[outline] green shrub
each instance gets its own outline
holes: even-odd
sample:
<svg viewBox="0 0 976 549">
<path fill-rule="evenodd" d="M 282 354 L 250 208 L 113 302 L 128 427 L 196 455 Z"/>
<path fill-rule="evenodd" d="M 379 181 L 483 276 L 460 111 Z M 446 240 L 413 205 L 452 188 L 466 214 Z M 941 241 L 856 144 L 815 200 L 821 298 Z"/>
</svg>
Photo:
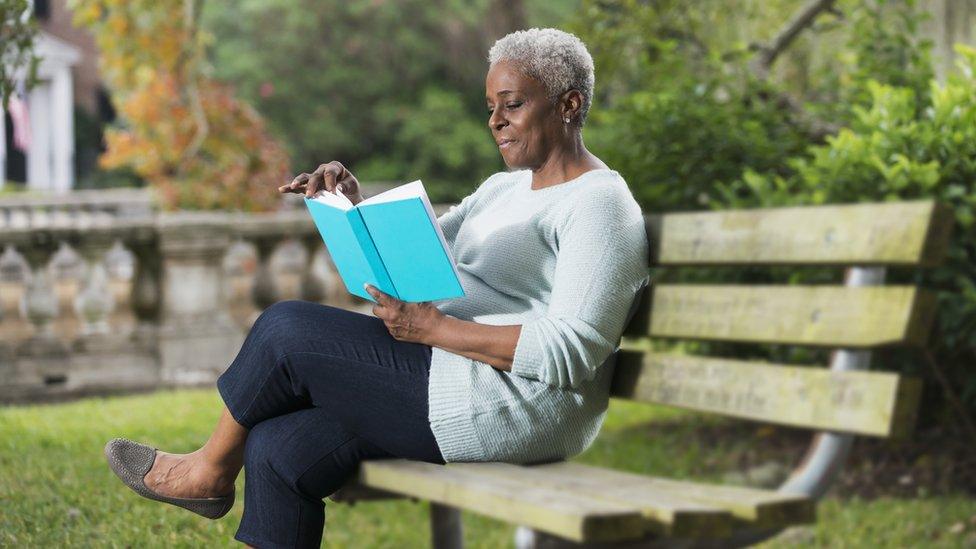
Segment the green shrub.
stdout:
<svg viewBox="0 0 976 549">
<path fill-rule="evenodd" d="M 976 49 L 957 45 L 959 72 L 948 76 L 945 85 L 932 80 L 928 93 L 920 99 L 911 88 L 871 82 L 867 85 L 872 102 L 868 108 L 855 108 L 853 123 L 823 144 L 810 147 L 806 154 L 789 161 L 793 173 L 782 175 L 751 170 L 735 181 L 719 187 L 724 207 L 736 207 L 902 200 L 932 197 L 950 206 L 955 223 L 954 234 L 945 264 L 920 276 L 918 282 L 937 290 L 940 306 L 936 330 L 930 345 L 937 363 L 950 369 L 951 377 L 960 380 L 964 401 L 976 408 L 976 377 L 971 374 L 976 357 L 976 176 Z"/>
</svg>

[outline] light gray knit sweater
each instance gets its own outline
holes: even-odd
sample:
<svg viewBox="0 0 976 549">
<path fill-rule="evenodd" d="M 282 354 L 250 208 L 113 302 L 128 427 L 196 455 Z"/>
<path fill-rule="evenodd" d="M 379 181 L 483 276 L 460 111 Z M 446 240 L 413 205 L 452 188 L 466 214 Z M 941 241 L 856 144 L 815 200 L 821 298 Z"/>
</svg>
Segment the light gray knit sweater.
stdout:
<svg viewBox="0 0 976 549">
<path fill-rule="evenodd" d="M 615 170 L 597 169 L 555 186 L 531 190 L 531 170 L 495 173 L 483 182 L 475 191 L 438 218 L 458 266 L 466 297 L 434 302 L 434 307 L 451 316 L 490 325 L 522 324 L 511 372 L 498 370 L 488 364 L 433 346 L 428 392 L 430 425 L 445 461 L 504 461 L 514 463 L 546 462 L 576 456 L 592 444 L 605 418 L 615 354 L 628 314 L 648 276 L 647 244 L 642 213 L 623 178 Z"/>
</svg>

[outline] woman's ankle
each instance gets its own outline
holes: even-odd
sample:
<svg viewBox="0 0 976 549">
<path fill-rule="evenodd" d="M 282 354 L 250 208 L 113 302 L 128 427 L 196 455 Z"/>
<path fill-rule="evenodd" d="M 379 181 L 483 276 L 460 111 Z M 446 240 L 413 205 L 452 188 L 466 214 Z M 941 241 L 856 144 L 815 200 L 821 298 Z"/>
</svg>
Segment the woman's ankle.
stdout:
<svg viewBox="0 0 976 549">
<path fill-rule="evenodd" d="M 242 468 L 242 464 L 240 464 L 235 460 L 224 457 L 216 459 L 207 452 L 204 447 L 190 454 L 206 478 L 212 480 L 215 488 L 226 488 L 228 491 L 234 484 Z"/>
</svg>

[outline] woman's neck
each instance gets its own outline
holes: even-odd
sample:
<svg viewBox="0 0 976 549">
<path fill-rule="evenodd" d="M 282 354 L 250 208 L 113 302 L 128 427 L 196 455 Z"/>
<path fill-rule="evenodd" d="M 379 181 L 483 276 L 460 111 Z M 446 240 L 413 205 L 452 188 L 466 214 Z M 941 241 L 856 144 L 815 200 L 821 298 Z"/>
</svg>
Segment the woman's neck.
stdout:
<svg viewBox="0 0 976 549">
<path fill-rule="evenodd" d="M 583 144 L 581 135 L 577 133 L 575 138 L 561 147 L 556 148 L 552 152 L 540 166 L 532 169 L 532 180 L 531 189 L 536 190 L 565 182 L 576 178 L 584 173 L 594 169 L 607 168 L 606 164 L 587 150 Z"/>
</svg>

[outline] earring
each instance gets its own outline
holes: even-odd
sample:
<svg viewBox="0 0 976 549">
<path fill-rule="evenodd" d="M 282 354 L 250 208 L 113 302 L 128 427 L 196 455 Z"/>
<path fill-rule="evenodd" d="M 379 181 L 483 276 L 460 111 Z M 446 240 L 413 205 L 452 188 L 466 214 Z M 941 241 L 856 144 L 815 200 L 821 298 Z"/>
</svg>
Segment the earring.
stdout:
<svg viewBox="0 0 976 549">
<path fill-rule="evenodd" d="M 570 118 L 566 117 L 568 118 L 564 118 L 564 122 L 568 124 L 570 122 Z"/>
</svg>

